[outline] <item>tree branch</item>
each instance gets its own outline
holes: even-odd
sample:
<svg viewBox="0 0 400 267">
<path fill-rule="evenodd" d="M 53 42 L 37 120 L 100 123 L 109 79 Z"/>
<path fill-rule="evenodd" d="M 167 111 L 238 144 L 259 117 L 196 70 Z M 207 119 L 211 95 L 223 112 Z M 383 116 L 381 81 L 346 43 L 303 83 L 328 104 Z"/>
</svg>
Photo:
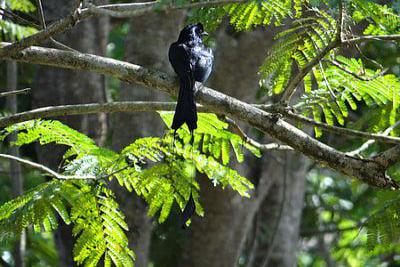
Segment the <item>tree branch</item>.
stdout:
<svg viewBox="0 0 400 267">
<path fill-rule="evenodd" d="M 172 102 L 144 102 L 139 101 L 135 102 L 123 102 L 101 103 L 96 103 L 72 105 L 50 106 L 36 109 L 11 115 L 9 116 L 0 118 L 0 128 L 4 128 L 13 124 L 29 120 L 43 118 L 72 115 L 91 114 L 103 112 L 108 113 L 122 112 L 155 111 L 161 110 L 166 111 L 171 111 L 175 110 L 176 103 Z M 203 106 L 198 106 L 199 111 L 205 110 Z"/>
<path fill-rule="evenodd" d="M 47 26 L 45 20 L 44 12 L 43 10 L 42 1 L 40 0 L 36 0 L 38 12 L 39 20 L 41 24 L 42 29 L 45 30 L 46 30 Z M 76 51 L 75 50 L 59 42 L 52 37 L 50 37 L 49 40 L 50 42 L 55 48 L 60 49 L 72 51 Z"/>
<path fill-rule="evenodd" d="M 235 121 L 225 116 L 225 120 L 233 130 L 235 132 L 242 138 L 244 142 L 248 143 L 257 148 L 263 151 L 274 150 L 293 150 L 290 146 L 284 145 L 277 143 L 262 144 L 251 138 L 245 133 Z"/>
<path fill-rule="evenodd" d="M 92 114 L 102 112 L 108 113 L 125 112 L 137 112 L 170 111 L 174 111 L 176 106 L 176 102 L 148 102 L 137 101 L 133 102 L 123 102 L 101 103 L 54 106 L 45 107 L 23 112 L 0 118 L 0 128 L 4 128 L 13 124 L 30 120 L 35 119 L 45 118 L 59 116 L 64 116 L 88 114 Z M 262 144 L 252 139 L 245 134 L 233 120 L 229 119 L 232 122 L 228 122 L 243 139 L 246 142 L 258 148 L 263 151 L 272 150 L 293 150 L 288 146 L 276 143 Z M 198 104 L 197 110 L 201 112 L 206 112 L 207 108 Z"/>
<path fill-rule="evenodd" d="M 364 77 L 357 74 L 349 70 L 345 67 L 344 67 L 338 62 L 334 60 L 326 60 L 326 62 L 327 62 L 343 71 L 362 81 L 371 81 L 377 78 L 382 76 L 389 70 L 388 68 L 384 69 L 380 72 L 370 77 Z"/>
<path fill-rule="evenodd" d="M 349 156 L 311 137 L 302 131 L 274 115 L 257 108 L 249 104 L 203 86 L 197 93 L 196 97 L 199 102 L 208 108 L 210 112 L 220 113 L 235 119 L 244 121 L 274 138 L 324 165 L 351 177 L 355 177 L 361 181 L 377 187 L 386 188 L 396 185 L 385 173 L 385 169 L 378 161 L 361 159 Z M 133 64 L 99 56 L 39 47 L 32 47 L 13 55 L 4 56 L 3 59 L 12 59 L 23 62 L 80 70 L 84 70 L 106 75 L 111 75 L 125 82 L 134 82 L 150 88 L 157 89 L 175 95 L 179 86 L 177 79 L 163 73 Z M 400 157 L 400 150 L 394 153 L 393 157 Z"/>
<path fill-rule="evenodd" d="M 16 161 L 28 166 L 39 170 L 50 175 L 57 179 L 63 180 L 74 179 L 97 179 L 97 177 L 93 176 L 75 176 L 63 175 L 58 173 L 43 165 L 27 160 L 14 156 L 6 154 L 0 154 L 0 158 L 4 158 Z"/>
<path fill-rule="evenodd" d="M 368 41 L 399 41 L 400 39 L 400 34 L 394 34 L 390 35 L 371 35 L 359 36 L 353 37 L 349 39 L 342 41 L 343 45 L 350 44 L 354 44 L 363 42 Z"/>
<path fill-rule="evenodd" d="M 356 156 L 356 155 L 360 156 L 360 153 L 364 151 L 369 148 L 372 144 L 376 142 L 376 140 L 372 139 L 369 140 L 363 144 L 358 148 L 352 151 L 346 153 L 351 156 Z M 391 131 L 392 131 L 397 127 L 400 125 L 400 120 L 393 125 L 389 127 L 383 132 L 382 131 L 382 135 L 389 135 Z"/>
<path fill-rule="evenodd" d="M 79 7 L 70 15 L 53 23 L 37 33 L 22 39 L 22 40 L 12 43 L 0 48 L 0 58 L 9 55 L 14 54 L 22 50 L 31 46 L 40 44 L 44 41 L 49 39 L 56 35 L 64 32 L 70 29 L 81 21 L 95 16 L 106 15 L 111 15 L 105 13 L 109 12 L 117 12 L 127 17 L 142 15 L 149 12 L 156 11 L 163 11 L 184 9 L 227 4 L 245 2 L 244 0 L 215 0 L 213 1 L 208 1 L 198 2 L 181 5 L 160 5 L 158 1 L 139 3 L 115 4 L 97 6 L 95 10 L 100 10 L 103 12 L 94 12 L 93 9 L 88 8 L 80 10 Z"/>
<path fill-rule="evenodd" d="M 89 114 L 93 114 L 102 112 L 106 113 L 127 112 L 142 112 L 165 111 L 174 111 L 176 106 L 176 102 L 156 102 L 128 101 L 127 102 L 95 103 L 54 106 L 44 107 L 15 114 L 4 117 L 0 117 L 0 128 L 4 128 L 13 124 L 34 119 L 63 116 Z M 254 107 L 259 108 L 271 113 L 277 113 L 281 114 L 285 117 L 291 119 L 314 126 L 319 127 L 327 131 L 337 134 L 355 137 L 361 137 L 379 141 L 385 143 L 400 143 L 400 139 L 395 137 L 389 137 L 385 134 L 377 134 L 353 130 L 345 128 L 328 125 L 324 123 L 319 123 L 308 118 L 288 111 L 284 108 L 278 108 L 265 105 L 251 105 Z M 289 150 L 288 146 L 276 144 L 261 144 L 250 138 L 239 128 L 230 123 L 231 127 L 235 130 L 237 134 L 250 143 L 262 150 L 278 149 Z M 201 105 L 197 105 L 197 110 L 201 112 L 209 112 L 208 108 Z"/>
<path fill-rule="evenodd" d="M 4 97 L 13 95 L 22 94 L 28 94 L 31 89 L 32 88 L 24 88 L 24 89 L 9 91 L 0 93 L 0 97 Z"/>
<path fill-rule="evenodd" d="M 341 135 L 371 139 L 385 143 L 400 144 L 400 138 L 398 137 L 387 136 L 387 134 L 378 134 L 366 132 L 340 127 L 334 126 L 324 123 L 315 121 L 309 118 L 299 114 L 295 113 L 288 108 L 284 106 L 276 105 L 258 105 L 258 107 L 268 112 L 276 113 L 280 113 L 286 118 L 309 125 L 317 127 L 334 134 Z"/>
</svg>

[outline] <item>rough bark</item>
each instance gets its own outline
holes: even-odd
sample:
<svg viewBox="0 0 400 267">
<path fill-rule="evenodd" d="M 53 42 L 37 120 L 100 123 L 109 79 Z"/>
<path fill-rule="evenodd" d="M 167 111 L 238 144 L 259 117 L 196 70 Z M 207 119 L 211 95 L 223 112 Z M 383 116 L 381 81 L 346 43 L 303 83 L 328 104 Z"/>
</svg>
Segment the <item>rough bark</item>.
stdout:
<svg viewBox="0 0 400 267">
<path fill-rule="evenodd" d="M 399 188 L 398 184 L 385 171 L 393 162 L 390 158 L 395 159 L 400 157 L 400 146 L 396 146 L 389 154 L 382 153 L 383 158 L 379 157 L 368 159 L 363 159 L 352 156 L 338 150 L 317 140 L 283 119 L 279 115 L 275 115 L 262 110 L 258 107 L 216 91 L 210 88 L 204 87 L 196 92 L 196 100 L 206 106 L 210 112 L 223 114 L 247 123 L 257 129 L 289 146 L 316 161 L 321 165 L 342 173 L 350 178 L 354 178 L 364 183 L 377 187 L 386 189 Z M 65 52 L 60 50 L 36 47 L 31 47 L 17 54 L 5 57 L 5 59 L 13 59 L 19 61 L 72 69 L 88 70 L 96 73 L 112 75 L 124 81 L 140 83 L 149 88 L 153 88 L 173 94 L 177 91 L 177 80 L 165 73 L 145 68 L 134 64 L 88 54 Z"/>
<path fill-rule="evenodd" d="M 281 166 L 281 176 L 276 180 L 269 193 L 263 201 L 257 215 L 256 232 L 260 234 L 255 237 L 254 245 L 250 254 L 250 262 L 246 266 L 257 267 L 276 266 L 289 267 L 296 266 L 300 222 L 302 212 L 304 197 L 306 171 L 309 164 L 307 159 L 297 153 L 287 152 L 281 159 L 285 161 Z"/>
<path fill-rule="evenodd" d="M 36 107 L 40 107 L 58 104 L 74 104 L 92 102 L 104 102 L 105 97 L 104 78 L 102 75 L 81 71 L 59 70 L 53 68 L 41 67 L 37 70 L 36 83 L 32 90 L 32 106 Z M 104 56 L 108 30 L 107 23 L 108 19 L 102 18 L 100 19 L 90 20 L 78 25 L 72 30 L 56 39 L 79 51 L 100 55 Z M 93 138 L 100 144 L 104 142 L 105 134 L 107 129 L 106 118 L 104 114 L 98 114 L 94 115 L 90 115 L 66 117 L 56 117 L 61 121 Z M 56 241 L 61 261 L 60 266 L 74 266 L 72 254 L 73 240 L 71 233 L 71 227 L 60 223 L 60 229 L 55 233 Z M 74 1 L 62 0 L 56 0 L 52 1 L 43 1 L 44 9 L 44 14 L 47 21 L 53 21 L 65 16 L 71 12 Z M 53 169 L 57 169 L 60 163 L 64 148 L 56 147 L 37 147 L 39 161 Z"/>
<path fill-rule="evenodd" d="M 167 55 L 169 46 L 174 40 L 178 34 L 183 18 L 183 12 L 174 11 L 168 14 L 151 14 L 130 20 L 130 31 L 127 37 L 125 47 L 125 61 L 132 62 L 138 62 L 144 66 L 157 69 L 170 70 L 169 73 L 172 73 L 169 64 Z M 122 209 L 125 213 L 130 230 L 128 234 L 130 244 L 137 256 L 135 263 L 136 266 L 143 267 L 147 266 L 152 226 L 151 219 L 147 215 L 147 207 L 142 199 L 127 191 L 119 186 L 113 186 L 116 192 Z M 137 138 L 149 136 L 160 136 L 165 128 L 164 124 L 156 113 L 122 113 L 115 116 L 112 139 L 114 149 L 118 150 L 131 143 Z M 167 98 L 166 94 L 153 90 L 149 90 L 138 84 L 123 84 L 120 93 L 120 100 L 142 100 L 146 101 L 153 100 L 164 100 Z"/>
</svg>

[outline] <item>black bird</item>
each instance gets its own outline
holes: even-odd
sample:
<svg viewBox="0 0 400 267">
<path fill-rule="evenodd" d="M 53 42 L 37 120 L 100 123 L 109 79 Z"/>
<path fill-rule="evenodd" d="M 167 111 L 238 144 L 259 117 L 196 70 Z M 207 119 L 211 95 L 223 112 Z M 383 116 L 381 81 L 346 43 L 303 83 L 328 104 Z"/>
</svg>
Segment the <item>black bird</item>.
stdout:
<svg viewBox="0 0 400 267">
<path fill-rule="evenodd" d="M 204 30 L 202 23 L 187 25 L 180 33 L 178 40 L 172 44 L 169 49 L 169 60 L 180 81 L 180 87 L 179 94 L 172 125 L 172 129 L 177 130 L 185 123 L 186 123 L 191 133 L 197 128 L 197 114 L 194 94 L 195 88 L 195 81 L 203 83 L 207 80 L 211 72 L 213 63 L 213 55 L 212 50 L 203 44 L 202 37 L 207 34 Z"/>
</svg>

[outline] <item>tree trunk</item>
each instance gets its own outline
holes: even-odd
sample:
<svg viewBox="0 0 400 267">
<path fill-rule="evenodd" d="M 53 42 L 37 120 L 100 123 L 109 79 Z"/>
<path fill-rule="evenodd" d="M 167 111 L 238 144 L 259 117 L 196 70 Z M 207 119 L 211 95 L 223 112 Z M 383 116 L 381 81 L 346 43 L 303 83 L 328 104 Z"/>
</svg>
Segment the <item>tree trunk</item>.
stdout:
<svg viewBox="0 0 400 267">
<path fill-rule="evenodd" d="M 17 197 L 23 194 L 23 180 L 20 163 L 14 161 L 10 161 L 10 178 L 11 180 L 13 197 Z M 27 231 L 23 230 L 20 236 L 16 238 L 16 243 L 14 246 L 14 256 L 15 266 L 20 267 L 24 267 L 25 265 L 26 239 L 26 232 Z M 17 90 L 18 78 L 18 74 L 17 63 L 14 61 L 7 61 L 7 89 L 10 91 Z M 11 113 L 13 114 L 17 113 L 17 95 L 12 95 L 7 97 L 7 106 Z M 11 146 L 9 154 L 16 157 L 20 157 L 19 148 L 16 146 Z M 10 137 L 10 141 L 16 141 L 16 134 L 12 134 Z"/>
<path fill-rule="evenodd" d="M 261 234 L 255 237 L 255 244 L 251 252 L 252 261 L 247 265 L 256 267 L 277 266 L 289 267 L 296 266 L 296 254 L 298 246 L 298 242 L 300 223 L 303 205 L 305 188 L 305 178 L 306 170 L 308 166 L 306 158 L 297 153 L 291 153 L 287 152 L 285 156 L 283 165 L 282 176 L 276 180 L 270 192 L 264 200 L 257 214 L 256 232 Z"/>
<path fill-rule="evenodd" d="M 282 195 L 278 188 L 286 171 L 289 182 L 286 189 L 285 199 L 289 199 L 282 213 L 283 220 L 279 220 L 279 214 L 273 213 L 269 219 L 280 224 L 279 230 L 280 238 L 287 240 L 286 244 L 293 240 L 293 246 L 288 247 L 276 246 L 274 250 L 274 258 L 285 257 L 293 259 L 295 255 L 296 242 L 298 235 L 299 211 L 301 214 L 301 208 L 293 211 L 291 206 L 302 205 L 302 200 L 299 196 L 303 196 L 304 170 L 303 172 L 304 158 L 291 152 L 284 153 L 280 152 L 274 153 L 264 153 L 263 159 L 256 159 L 252 156 L 247 157 L 246 161 L 233 167 L 256 184 L 257 189 L 253 192 L 251 200 L 243 198 L 228 188 L 224 190 L 211 186 L 210 182 L 203 178 L 200 179 L 201 187 L 201 200 L 205 210 L 205 218 L 195 217 L 192 221 L 189 237 L 182 259 L 181 266 L 204 266 L 211 267 L 236 266 L 240 262 L 242 266 L 246 259 L 241 256 L 245 246 L 246 237 L 252 227 L 254 218 L 261 205 L 267 210 L 280 208 L 280 202 L 271 200 Z M 258 86 L 257 71 L 267 53 L 267 49 L 272 43 L 271 33 L 259 30 L 249 33 L 231 33 L 229 27 L 225 30 L 219 30 L 216 41 L 217 45 L 215 63 L 215 67 L 211 77 L 211 87 L 219 89 L 225 93 L 246 101 L 254 102 Z M 298 165 L 291 164 L 285 169 L 285 160 L 281 159 L 288 153 Z M 286 222 L 292 219 L 293 229 L 289 231 Z M 296 198 L 301 203 L 293 203 Z M 264 221 L 266 217 L 261 217 Z"/>
<path fill-rule="evenodd" d="M 146 14 L 146 16 L 136 17 L 130 21 L 130 31 L 127 37 L 125 47 L 125 61 L 132 62 L 147 67 L 172 71 L 169 66 L 168 57 L 167 58 L 169 45 L 176 39 L 183 20 L 183 12 L 171 12 L 167 15 L 163 13 Z M 121 208 L 124 212 L 130 229 L 128 236 L 131 245 L 137 256 L 134 266 L 145 267 L 148 265 L 148 257 L 150 245 L 150 240 L 152 228 L 151 218 L 147 217 L 147 207 L 142 199 L 116 185 L 114 188 L 120 201 Z M 149 136 L 161 136 L 165 127 L 157 113 L 141 113 L 127 114 L 122 113 L 115 116 L 115 124 L 113 128 L 113 149 L 118 150 L 131 143 L 137 138 Z M 141 100 L 145 101 L 156 100 L 160 101 L 167 99 L 167 95 L 138 85 L 129 85 L 123 84 L 121 88 L 120 97 L 120 101 L 137 101 Z"/>
<path fill-rule="evenodd" d="M 38 67 L 37 74 L 36 84 L 32 91 L 32 107 L 39 107 L 63 104 L 71 104 L 101 102 L 105 102 L 105 96 L 104 77 L 93 73 L 78 71 L 63 70 L 46 67 Z M 80 23 L 72 30 L 61 36 L 57 36 L 57 40 L 79 51 L 100 55 L 104 55 L 107 43 L 108 23 L 108 18 L 102 18 L 100 19 L 94 19 Z M 105 139 L 107 128 L 106 116 L 103 114 L 96 114 L 94 115 L 72 116 L 57 118 L 73 128 L 88 135 L 101 145 Z M 60 227 L 55 235 L 60 258 L 60 266 L 74 266 L 72 254 L 73 240 L 71 232 L 71 227 L 60 223 Z M 75 1 L 63 0 L 43 1 L 45 21 L 54 21 L 71 13 L 73 9 L 72 7 Z M 38 147 L 38 157 L 40 162 L 54 169 L 58 169 L 65 148 L 50 146 L 46 147 Z M 98 1 L 104 3 L 107 1 Z"/>
</svg>

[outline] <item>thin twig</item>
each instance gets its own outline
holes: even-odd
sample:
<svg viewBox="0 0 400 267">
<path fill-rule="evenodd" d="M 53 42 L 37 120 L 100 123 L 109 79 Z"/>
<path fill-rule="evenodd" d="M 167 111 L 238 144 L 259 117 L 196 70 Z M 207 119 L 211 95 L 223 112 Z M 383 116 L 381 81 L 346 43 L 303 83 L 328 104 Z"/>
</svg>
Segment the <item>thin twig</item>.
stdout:
<svg viewBox="0 0 400 267">
<path fill-rule="evenodd" d="M 240 127 L 235 121 L 227 117 L 225 117 L 225 121 L 229 124 L 235 133 L 241 137 L 244 142 L 248 143 L 257 148 L 263 151 L 274 150 L 294 150 L 289 146 L 276 143 L 262 144 L 249 137 Z"/>
<path fill-rule="evenodd" d="M 22 94 L 28 94 L 31 89 L 32 88 L 24 88 L 24 89 L 9 91 L 0 93 L 0 97 L 4 97 L 13 95 Z"/>
<path fill-rule="evenodd" d="M 42 29 L 46 30 L 46 24 L 44 15 L 43 8 L 41 0 L 36 0 L 38 13 L 39 17 L 39 20 L 41 24 Z"/>
<path fill-rule="evenodd" d="M 294 121 L 317 127 L 329 132 L 340 135 L 344 135 L 348 136 L 365 138 L 370 139 L 381 142 L 386 143 L 400 144 L 400 137 L 393 137 L 385 135 L 366 132 L 335 126 L 320 122 L 315 121 L 309 118 L 299 114 L 293 112 L 291 109 L 281 105 L 257 105 L 255 106 L 268 112 L 276 113 L 280 113 L 284 117 L 288 119 L 293 119 Z"/>
<path fill-rule="evenodd" d="M 345 10 L 343 7 L 343 0 L 339 0 L 338 3 L 338 16 L 336 28 L 336 40 L 338 40 L 340 44 L 341 43 L 343 39 L 342 36 L 343 36 L 344 22 L 344 14 Z"/>
<path fill-rule="evenodd" d="M 352 151 L 346 153 L 349 155 L 352 156 L 361 155 L 359 154 L 369 148 L 372 144 L 376 142 L 376 140 L 370 139 L 364 143 L 358 148 Z M 392 131 L 397 127 L 400 125 L 400 121 L 397 122 L 389 127 L 384 131 L 381 134 L 385 136 L 389 135 L 391 131 Z"/>
<path fill-rule="evenodd" d="M 400 39 L 400 34 L 392 34 L 390 35 L 371 35 L 359 36 L 355 36 L 349 39 L 345 40 L 342 41 L 343 46 L 344 45 L 348 44 L 359 43 L 367 41 L 399 41 Z"/>
<path fill-rule="evenodd" d="M 323 60 L 325 61 L 336 67 L 345 72 L 362 81 L 371 81 L 375 79 L 384 75 L 390 69 L 386 68 L 384 69 L 380 72 L 370 77 L 365 77 L 358 75 L 358 74 L 351 71 L 344 67 L 338 62 L 334 60 Z"/>
<path fill-rule="evenodd" d="M 45 30 L 47 29 L 42 3 L 42 1 L 40 0 L 36 0 L 39 18 L 41 25 L 42 29 Z M 68 46 L 56 40 L 52 37 L 50 37 L 49 40 L 53 47 L 58 49 L 72 51 L 76 51 Z"/>
<path fill-rule="evenodd" d="M 16 161 L 28 166 L 32 167 L 48 174 L 52 176 L 57 179 L 63 180 L 72 179 L 98 179 L 97 177 L 93 176 L 69 176 L 60 174 L 43 165 L 27 160 L 21 158 L 6 154 L 0 154 L 0 158 L 5 158 Z"/>
<path fill-rule="evenodd" d="M 339 1 L 339 12 L 337 22 L 336 34 L 334 39 L 321 51 L 312 60 L 308 62 L 304 68 L 300 70 L 298 74 L 291 79 L 287 85 L 281 98 L 280 102 L 287 105 L 295 92 L 297 88 L 304 78 L 323 58 L 332 50 L 336 48 L 341 45 L 342 41 L 341 39 L 343 22 L 343 10 L 342 3 L 343 2 Z"/>
</svg>

